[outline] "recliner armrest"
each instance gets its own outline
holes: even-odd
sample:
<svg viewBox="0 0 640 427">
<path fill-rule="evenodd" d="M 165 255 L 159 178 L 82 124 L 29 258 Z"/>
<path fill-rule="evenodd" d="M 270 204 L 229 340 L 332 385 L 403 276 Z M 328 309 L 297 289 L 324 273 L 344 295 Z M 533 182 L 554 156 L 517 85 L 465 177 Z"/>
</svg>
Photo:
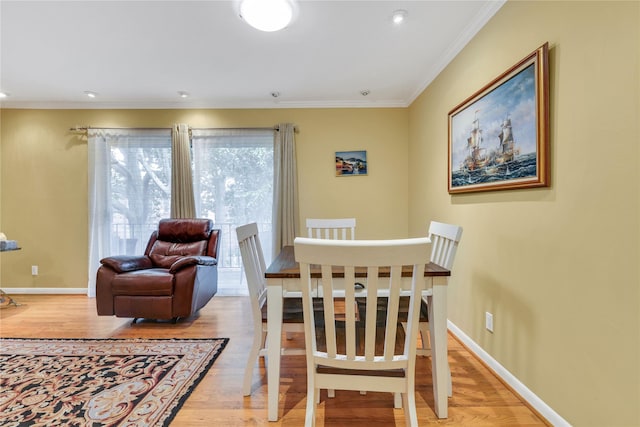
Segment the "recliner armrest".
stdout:
<svg viewBox="0 0 640 427">
<path fill-rule="evenodd" d="M 122 273 L 130 271 L 148 269 L 153 268 L 153 264 L 150 258 L 146 256 L 138 256 L 120 255 L 104 258 L 100 262 L 118 273 Z"/>
<path fill-rule="evenodd" d="M 217 259 L 209 256 L 189 256 L 181 258 L 173 263 L 170 268 L 170 273 L 174 273 L 179 270 L 188 266 L 195 265 L 208 265 L 210 266 L 217 265 Z"/>
</svg>

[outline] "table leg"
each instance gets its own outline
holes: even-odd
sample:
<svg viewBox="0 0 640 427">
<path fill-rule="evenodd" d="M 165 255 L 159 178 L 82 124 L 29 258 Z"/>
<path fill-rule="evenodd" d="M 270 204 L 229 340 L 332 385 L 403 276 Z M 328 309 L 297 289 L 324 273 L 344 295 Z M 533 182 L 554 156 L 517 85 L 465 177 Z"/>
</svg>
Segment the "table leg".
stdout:
<svg viewBox="0 0 640 427">
<path fill-rule="evenodd" d="M 267 312 L 267 353 L 268 421 L 278 421 L 278 415 L 279 392 L 280 374 L 281 339 L 282 331 L 283 297 L 282 283 L 277 284 L 269 284 L 267 288 L 267 299 L 268 303 Z"/>
<path fill-rule="evenodd" d="M 428 297 L 429 320 L 433 384 L 434 388 L 434 397 L 435 411 L 438 418 L 448 418 L 448 383 L 447 340 L 447 277 L 434 277 L 433 281 L 432 296 Z"/>
</svg>

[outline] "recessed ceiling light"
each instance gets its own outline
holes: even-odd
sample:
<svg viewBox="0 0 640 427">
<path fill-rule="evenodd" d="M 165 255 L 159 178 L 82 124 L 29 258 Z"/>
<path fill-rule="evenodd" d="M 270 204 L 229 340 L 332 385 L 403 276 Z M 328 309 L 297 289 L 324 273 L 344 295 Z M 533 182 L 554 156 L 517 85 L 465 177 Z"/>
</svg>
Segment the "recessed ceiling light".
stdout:
<svg viewBox="0 0 640 427">
<path fill-rule="evenodd" d="M 187 98 L 189 97 L 189 93 L 184 91 L 177 91 L 178 95 L 182 98 Z"/>
<path fill-rule="evenodd" d="M 9 94 L 4 92 L 0 92 L 0 98 L 5 98 L 9 96 Z"/>
<path fill-rule="evenodd" d="M 366 96 L 370 94 L 370 90 L 366 89 L 361 91 L 360 90 L 360 94 L 363 96 Z"/>
<path fill-rule="evenodd" d="M 87 97 L 91 98 L 95 98 L 97 95 L 97 93 L 90 91 L 86 91 L 84 92 Z"/>
<path fill-rule="evenodd" d="M 243 20 L 256 29 L 267 32 L 271 32 L 280 30 L 286 27 L 291 21 L 293 17 L 293 4 L 291 0 L 241 0 L 240 7 L 240 15 Z"/>
<path fill-rule="evenodd" d="M 394 24 L 398 25 L 405 21 L 407 17 L 408 13 L 406 10 L 399 9 L 399 10 L 394 11 L 392 16 L 392 20 Z"/>
<path fill-rule="evenodd" d="M 280 95 L 281 94 L 277 91 L 273 91 L 272 93 L 271 91 L 271 96 L 275 98 L 278 98 Z"/>
</svg>

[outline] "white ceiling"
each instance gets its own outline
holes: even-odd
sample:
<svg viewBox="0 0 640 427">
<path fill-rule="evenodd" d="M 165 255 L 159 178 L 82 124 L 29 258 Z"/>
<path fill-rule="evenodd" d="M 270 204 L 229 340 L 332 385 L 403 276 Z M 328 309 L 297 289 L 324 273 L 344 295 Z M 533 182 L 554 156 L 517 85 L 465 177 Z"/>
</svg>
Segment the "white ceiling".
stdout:
<svg viewBox="0 0 640 427">
<path fill-rule="evenodd" d="M 280 32 L 266 33 L 251 28 L 239 17 L 237 3 L 229 0 L 57 1 L 0 0 L 0 91 L 10 94 L 0 104 L 4 108 L 294 108 L 317 107 L 407 107 L 483 26 L 503 4 L 505 0 L 433 1 L 302 0 L 297 3 L 296 17 L 290 26 Z M 391 16 L 396 9 L 408 10 L 408 18 L 402 26 L 392 25 Z M 91 100 L 84 92 L 94 91 L 99 95 Z M 178 97 L 179 90 L 191 95 L 185 99 Z M 360 93 L 365 90 L 371 91 L 366 97 Z"/>
</svg>

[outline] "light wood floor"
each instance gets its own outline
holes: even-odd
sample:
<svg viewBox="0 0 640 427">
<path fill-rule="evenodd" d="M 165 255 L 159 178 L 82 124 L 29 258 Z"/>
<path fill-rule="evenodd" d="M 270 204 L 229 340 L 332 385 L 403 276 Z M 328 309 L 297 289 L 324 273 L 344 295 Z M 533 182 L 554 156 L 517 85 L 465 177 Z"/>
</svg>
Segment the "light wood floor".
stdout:
<svg viewBox="0 0 640 427">
<path fill-rule="evenodd" d="M 282 358 L 282 372 L 280 386 L 280 421 L 271 423 L 267 422 L 267 386 L 263 360 L 254 372 L 253 394 L 244 398 L 241 393 L 243 373 L 252 336 L 248 297 L 226 297 L 216 296 L 194 317 L 175 324 L 144 321 L 132 326 L 129 319 L 96 316 L 95 300 L 80 295 L 11 295 L 21 306 L 0 309 L 0 337 L 51 338 L 186 338 L 227 337 L 231 340 L 207 375 L 197 387 L 174 419 L 172 426 L 303 426 L 306 400 L 306 380 L 304 356 L 287 356 Z M 449 419 L 438 420 L 434 414 L 430 363 L 429 357 L 419 357 L 417 371 L 417 402 L 420 425 L 483 426 L 540 426 L 549 425 L 525 404 L 457 341 L 449 336 L 449 359 L 452 371 L 453 395 L 449 401 Z M 318 411 L 317 426 L 404 426 L 404 412 L 393 408 L 393 396 L 385 393 L 372 393 L 362 396 L 357 392 L 336 391 L 336 398 L 328 400 L 324 391 Z M 291 345 L 301 345 L 303 336 L 293 338 Z"/>
</svg>

